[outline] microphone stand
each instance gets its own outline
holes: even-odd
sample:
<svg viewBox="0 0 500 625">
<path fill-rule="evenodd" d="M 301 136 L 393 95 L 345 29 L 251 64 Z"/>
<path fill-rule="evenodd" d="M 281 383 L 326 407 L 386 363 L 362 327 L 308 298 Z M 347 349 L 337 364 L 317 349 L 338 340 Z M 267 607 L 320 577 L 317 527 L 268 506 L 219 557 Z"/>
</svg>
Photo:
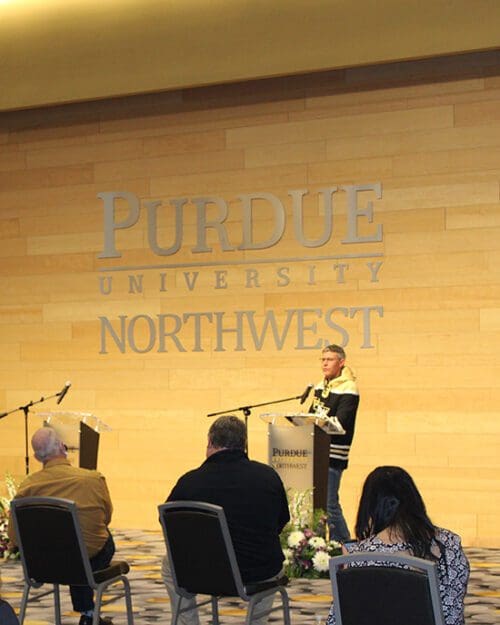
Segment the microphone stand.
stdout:
<svg viewBox="0 0 500 625">
<path fill-rule="evenodd" d="M 24 405 L 9 411 L 0 414 L 0 419 L 18 411 L 22 410 L 24 414 L 25 424 L 24 423 L 25 443 L 25 471 L 27 476 L 29 473 L 29 460 L 28 437 L 28 419 L 29 409 L 33 406 L 43 402 L 49 399 L 60 396 L 61 392 L 59 392 L 52 395 L 45 397 L 42 396 L 39 400 L 34 401 L 32 400 L 28 403 Z"/>
<path fill-rule="evenodd" d="M 279 403 L 286 402 L 303 398 L 303 394 L 299 394 L 299 395 L 292 397 L 276 400 L 250 405 L 239 407 L 212 413 L 205 415 L 208 417 L 212 417 L 239 411 L 243 412 L 244 417 L 245 429 L 248 434 L 248 417 L 249 417 L 253 408 L 261 407 Z M 247 441 L 245 451 L 248 455 L 248 435 L 247 436 Z"/>
</svg>

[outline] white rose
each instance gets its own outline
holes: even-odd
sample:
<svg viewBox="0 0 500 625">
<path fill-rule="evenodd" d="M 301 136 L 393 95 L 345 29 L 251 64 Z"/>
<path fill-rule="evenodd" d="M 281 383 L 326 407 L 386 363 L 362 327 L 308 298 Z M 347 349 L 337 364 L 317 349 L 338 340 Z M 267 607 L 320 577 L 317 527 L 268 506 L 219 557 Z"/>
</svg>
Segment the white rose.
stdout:
<svg viewBox="0 0 500 625">
<path fill-rule="evenodd" d="M 328 571 L 329 567 L 329 562 L 330 558 L 326 551 L 318 551 L 312 558 L 314 569 L 320 572 L 324 572 Z"/>
<path fill-rule="evenodd" d="M 303 532 L 297 530 L 290 533 L 290 534 L 287 541 L 289 547 L 294 548 L 298 546 L 302 540 L 304 540 L 305 536 L 304 536 Z"/>
<path fill-rule="evenodd" d="M 316 536 L 314 536 L 309 539 L 309 545 L 316 549 L 321 548 L 325 548 L 326 544 L 325 540 L 323 538 Z"/>
</svg>

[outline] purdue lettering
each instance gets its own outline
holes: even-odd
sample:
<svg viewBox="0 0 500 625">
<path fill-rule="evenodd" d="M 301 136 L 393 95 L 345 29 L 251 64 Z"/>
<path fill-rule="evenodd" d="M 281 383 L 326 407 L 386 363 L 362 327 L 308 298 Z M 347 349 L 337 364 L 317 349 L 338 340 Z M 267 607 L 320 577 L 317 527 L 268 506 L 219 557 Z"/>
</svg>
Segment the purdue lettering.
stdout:
<svg viewBox="0 0 500 625">
<path fill-rule="evenodd" d="M 213 251 L 213 246 L 208 241 L 207 232 L 214 231 L 220 249 L 224 252 L 239 250 L 260 250 L 270 248 L 278 244 L 282 238 L 287 227 L 287 218 L 284 203 L 274 194 L 264 192 L 237 195 L 239 203 L 232 209 L 240 213 L 230 215 L 228 204 L 224 198 L 216 196 L 171 199 L 165 207 L 160 200 L 141 202 L 135 194 L 125 191 L 110 191 L 97 194 L 104 204 L 104 248 L 97 258 L 104 259 L 123 257 L 117 242 L 119 232 L 136 226 L 144 209 L 147 215 L 148 247 L 155 256 L 173 256 L 181 249 L 184 239 L 184 214 L 189 210 L 194 213 L 196 221 L 196 244 L 190 248 L 193 253 L 208 253 Z M 323 222 L 320 232 L 304 234 L 303 199 L 310 192 L 306 189 L 288 191 L 291 205 L 293 234 L 300 245 L 306 248 L 316 248 L 326 245 L 334 235 L 334 197 L 338 190 L 345 192 L 347 219 L 345 233 L 338 233 L 341 244 L 381 242 L 383 238 L 382 224 L 367 225 L 374 222 L 373 202 L 368 200 L 365 206 L 360 206 L 359 194 L 367 192 L 379 200 L 382 196 L 381 183 L 333 186 L 317 190 Z M 261 210 L 265 206 L 267 231 L 260 233 L 260 240 L 256 237 L 254 225 L 256 206 Z M 241 225 L 238 240 L 231 241 L 225 224 L 230 216 L 234 222 L 239 216 Z M 171 241 L 159 241 L 160 221 L 163 228 L 173 225 L 173 236 Z"/>
</svg>

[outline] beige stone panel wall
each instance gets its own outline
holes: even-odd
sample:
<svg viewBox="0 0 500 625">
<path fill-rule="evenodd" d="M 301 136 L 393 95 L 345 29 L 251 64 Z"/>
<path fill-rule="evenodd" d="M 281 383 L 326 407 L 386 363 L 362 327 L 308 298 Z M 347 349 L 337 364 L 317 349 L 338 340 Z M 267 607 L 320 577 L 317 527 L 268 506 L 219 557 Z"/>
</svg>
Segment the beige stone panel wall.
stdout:
<svg viewBox="0 0 500 625">
<path fill-rule="evenodd" d="M 143 142 L 139 139 L 132 139 L 125 141 L 119 141 L 86 145 L 77 144 L 59 145 L 47 148 L 39 147 L 29 147 L 31 144 L 25 144 L 25 155 L 27 167 L 32 168 L 52 166 L 63 166 L 68 164 L 89 163 L 97 163 L 110 161 L 114 161 L 118 153 L 122 159 L 132 159 L 142 152 Z"/>
<path fill-rule="evenodd" d="M 169 194 L 175 197 L 187 194 L 188 196 L 208 194 L 213 193 L 216 188 L 219 194 L 227 194 L 233 192 L 247 192 L 259 189 L 272 189 L 278 180 L 279 188 L 300 188 L 308 184 L 307 169 L 305 165 L 291 164 L 287 166 L 280 166 L 260 167 L 249 170 L 239 169 L 229 172 L 190 174 L 175 176 L 162 176 L 151 179 L 151 194 L 154 198 L 162 194 Z"/>
<path fill-rule="evenodd" d="M 485 126 L 481 125 L 466 127 L 454 127 L 434 130 L 430 132 L 420 130 L 397 133 L 376 137 L 367 136 L 343 138 L 336 138 L 327 142 L 327 156 L 331 159 L 341 156 L 345 158 L 365 158 L 396 155 L 400 158 L 406 154 L 413 155 L 435 151 L 441 151 L 445 145 L 447 150 L 483 146 L 492 146 L 497 147 L 499 143 L 500 128 L 497 123 Z"/>
<path fill-rule="evenodd" d="M 93 412 L 113 429 L 102 434 L 100 467 L 107 477 L 115 504 L 115 525 L 157 528 L 156 505 L 163 501 L 180 474 L 202 462 L 210 413 L 299 395 L 307 383 L 320 380 L 318 350 L 326 342 L 347 340 L 348 357 L 359 378 L 361 401 L 350 466 L 343 479 L 342 500 L 351 527 L 365 474 L 381 463 L 407 466 L 421 488 L 433 520 L 462 534 L 465 544 L 498 545 L 497 506 L 490 494 L 498 491 L 500 376 L 499 202 L 500 88 L 498 53 L 486 53 L 171 93 L 5 114 L 0 119 L 0 287 L 4 296 L 0 309 L 0 412 L 60 390 L 66 379 L 73 385 L 60 408 Z M 286 227 L 277 245 L 260 250 L 222 250 L 219 235 L 212 228 L 202 237 L 211 250 L 201 253 L 193 250 L 200 236 L 193 199 L 203 196 L 223 198 L 229 210 L 223 225 L 231 248 L 242 244 L 242 194 L 273 194 L 284 206 Z M 127 190 L 141 202 L 137 223 L 114 234 L 120 258 L 98 259 L 103 247 L 103 204 L 97 193 Z M 0 421 L 0 472 L 24 473 L 24 417 L 18 412 Z M 382 242 L 344 244 L 348 229 L 347 184 L 382 184 L 381 200 L 371 191 L 359 194 L 359 208 L 373 201 L 373 222 L 357 217 L 358 234 L 368 236 L 383 226 Z M 327 244 L 317 248 L 300 245 L 293 227 L 291 190 L 304 190 L 304 237 L 317 238 L 323 230 L 325 207 L 318 190 L 333 186 L 333 234 Z M 180 251 L 170 256 L 155 255 L 149 245 L 146 201 L 159 201 L 157 243 L 168 248 L 176 240 L 172 198 L 186 198 Z M 260 412 L 299 411 L 298 401 L 254 409 L 249 419 L 250 453 L 259 460 L 267 459 L 267 431 Z M 265 201 L 258 200 L 253 213 L 252 236 L 258 242 L 270 236 L 276 220 Z M 131 208 L 123 200 L 117 205 L 116 221 L 125 220 Z M 207 219 L 217 219 L 218 207 L 208 204 Z M 372 308 L 368 319 L 359 308 Z M 305 310 L 301 320 L 292 311 Z"/>
<path fill-rule="evenodd" d="M 485 204 L 468 207 L 469 206 L 448 208 L 446 212 L 446 225 L 447 229 L 460 228 L 472 228 L 497 227 L 500 222 L 500 216 L 495 204 Z M 500 135 L 500 127 L 499 132 Z"/>
<path fill-rule="evenodd" d="M 378 207 L 381 211 L 388 210 L 406 210 L 410 209 L 463 206 L 464 203 L 472 205 L 482 204 L 497 201 L 499 192 L 498 175 L 491 181 L 482 182 L 479 171 L 477 179 L 472 177 L 470 182 L 462 182 L 466 179 L 463 175 L 449 176 L 438 181 L 440 183 L 435 185 L 433 176 L 427 176 L 422 179 L 420 184 L 415 185 L 415 181 L 406 179 L 389 180 L 384 187 L 384 195 Z"/>
<path fill-rule="evenodd" d="M 439 106 L 423 109 L 390 111 L 385 113 L 376 113 L 345 116 L 340 118 L 328 117 L 284 124 L 271 124 L 264 128 L 250 127 L 232 130 L 227 132 L 227 143 L 230 148 L 249 146 L 281 144 L 292 142 L 316 140 L 335 137 L 344 137 L 369 135 L 389 134 L 411 127 L 415 129 L 445 128 L 453 125 L 453 106 Z"/>
<path fill-rule="evenodd" d="M 498 521 L 498 516 L 493 514 L 479 514 L 478 518 L 476 534 L 487 535 L 492 536 L 492 542 L 496 544 L 500 541 Z"/>
<path fill-rule="evenodd" d="M 378 87 L 368 88 L 361 91 L 330 95 L 314 95 L 306 98 L 306 110 L 331 110 L 333 105 L 335 111 L 350 109 L 355 105 L 364 106 L 371 104 L 381 104 L 385 102 L 405 102 L 408 107 L 425 97 L 444 98 L 448 96 L 453 97 L 453 102 L 458 97 L 479 98 L 485 92 L 485 78 L 476 78 L 475 79 L 451 80 L 444 83 L 440 81 L 433 81 L 426 84 L 387 86 L 381 91 Z M 357 70 L 347 70 L 348 75 L 355 75 Z M 400 68 L 404 68 L 404 64 L 399 64 Z M 391 71 L 394 78 L 394 66 Z"/>
<path fill-rule="evenodd" d="M 480 318 L 480 322 L 481 330 L 488 332 L 498 332 L 500 328 L 500 308 L 489 308 L 491 309 L 481 310 Z"/>
</svg>

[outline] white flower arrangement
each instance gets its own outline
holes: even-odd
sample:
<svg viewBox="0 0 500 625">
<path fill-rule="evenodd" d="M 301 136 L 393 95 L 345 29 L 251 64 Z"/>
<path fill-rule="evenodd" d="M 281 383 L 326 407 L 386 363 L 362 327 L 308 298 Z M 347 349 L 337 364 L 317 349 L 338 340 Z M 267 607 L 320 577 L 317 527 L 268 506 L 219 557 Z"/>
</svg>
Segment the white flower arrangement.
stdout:
<svg viewBox="0 0 500 625">
<path fill-rule="evenodd" d="M 341 554 L 341 547 L 339 543 L 329 540 L 326 514 L 321 510 L 312 510 L 312 491 L 298 492 L 288 493 L 291 519 L 282 533 L 281 540 L 282 547 L 285 558 L 284 565 L 286 575 L 291 578 L 303 577 L 310 578 L 328 578 L 330 556 Z"/>
<path fill-rule="evenodd" d="M 10 503 L 17 491 L 17 484 L 12 475 L 7 474 L 5 480 L 5 484 L 7 491 L 7 496 L 0 496 L 0 559 L 18 558 L 17 552 L 12 554 L 9 548 L 8 527 L 9 521 Z"/>
</svg>

